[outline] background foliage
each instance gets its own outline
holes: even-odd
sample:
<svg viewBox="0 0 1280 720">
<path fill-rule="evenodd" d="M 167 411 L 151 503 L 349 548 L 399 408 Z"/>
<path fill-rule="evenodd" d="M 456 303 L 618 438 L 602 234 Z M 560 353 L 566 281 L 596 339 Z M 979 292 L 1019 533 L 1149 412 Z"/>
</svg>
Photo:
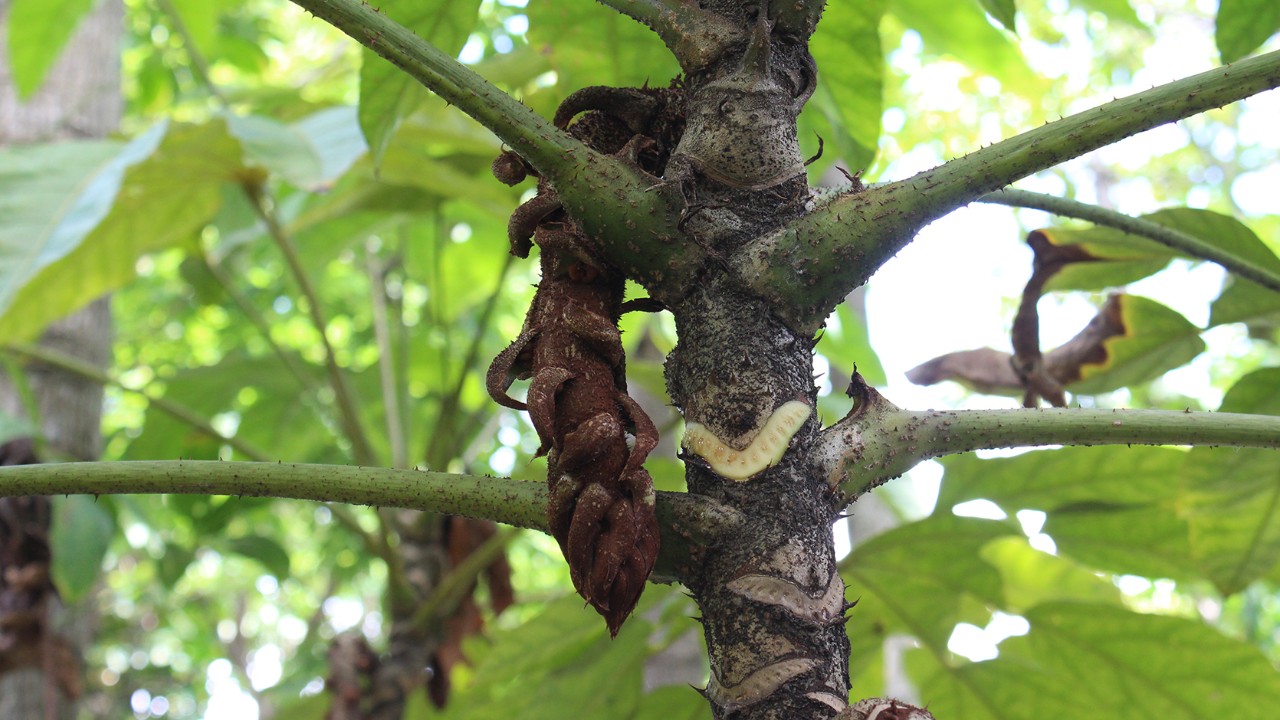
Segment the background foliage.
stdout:
<svg viewBox="0 0 1280 720">
<path fill-rule="evenodd" d="M 338 463 L 362 461 L 541 479 L 535 436 L 523 417 L 492 405 L 482 388 L 483 367 L 518 332 L 536 273 L 506 256 L 505 218 L 529 188 L 508 189 L 487 176 L 499 143 L 480 127 L 332 31 L 279 0 L 127 0 L 126 138 L 0 149 L 0 332 L 10 370 L 46 323 L 111 290 L 118 333 L 109 394 L 107 459 L 233 458 Z M 1014 457 L 947 460 L 935 505 L 927 488 L 936 468 L 881 490 L 893 529 L 859 541 L 841 565 L 857 608 L 849 625 L 855 697 L 913 688 L 940 718 L 1152 716 L 1218 719 L 1279 706 L 1280 463 L 1268 450 L 1047 449 Z M 255 703 L 264 716 L 319 718 L 326 641 L 350 626 L 380 637 L 386 567 L 368 551 L 375 510 L 222 497 L 62 498 L 55 537 L 59 587 L 70 600 L 94 593 L 104 612 L 100 639 L 89 655 L 94 711 L 113 718 L 130 702 L 137 716 L 218 717 Z M 1217 15 L 1184 0 L 878 1 L 831 4 L 813 41 L 821 85 L 802 118 L 802 143 L 824 157 L 810 167 L 816 183 L 837 160 L 871 180 L 894 178 L 1107 98 L 1178 44 L 1213 37 L 1225 62 L 1253 52 L 1280 27 L 1274 0 L 1224 0 Z M 659 585 L 613 643 L 572 594 L 553 542 L 527 534 L 510 546 L 519 605 L 467 646 L 474 667 L 459 672 L 448 717 L 558 717 L 566 705 L 589 717 L 704 718 L 707 704 L 685 686 L 647 687 L 645 661 L 696 629 L 689 600 Z M 653 34 L 594 2 L 387 0 L 380 7 L 545 115 L 579 86 L 667 84 L 677 68 Z M 1280 219 L 1256 213 L 1241 187 L 1275 176 L 1277 141 L 1256 129 L 1278 110 L 1275 94 L 1186 121 L 1166 149 L 1099 154 L 1037 177 L 1030 184 L 1135 212 L 1189 205 L 1171 224 L 1221 238 L 1223 224 L 1273 261 Z M 1160 331 L 1096 376 L 1085 403 L 1215 409 L 1280 413 L 1280 299 L 1254 285 L 1218 277 L 1202 323 L 1153 301 L 1141 306 Z M 89 1 L 16 0 L 7 21 L 15 82 L 24 93 L 35 89 Z M 1122 246 L 1104 232 L 1073 225 L 1050 231 L 1112 252 L 1117 262 L 1059 279 L 1052 306 L 1094 308 L 1105 289 L 1164 271 L 1184 278 L 1189 264 L 1163 253 Z M 839 382 L 854 364 L 871 383 L 893 387 L 906 368 L 876 359 L 860 302 L 839 309 L 819 346 L 828 421 L 848 410 Z M 624 325 L 631 381 L 656 408 L 665 402 L 660 363 L 675 337 L 667 318 L 630 316 Z M 648 463 L 660 489 L 681 489 L 680 468 L 668 443 Z M 313 311 L 322 310 L 336 363 L 355 400 L 346 415 Z M 1011 232 L 1003 271 L 1023 280 L 1029 270 Z M 1002 313 L 972 321 L 1005 333 L 1016 301 L 1005 299 Z M 939 402 L 1004 403 L 945 390 Z M 1043 225 L 1044 215 L 1018 214 L 1023 231 Z M 677 436 L 675 415 L 666 413 L 664 438 Z"/>
</svg>

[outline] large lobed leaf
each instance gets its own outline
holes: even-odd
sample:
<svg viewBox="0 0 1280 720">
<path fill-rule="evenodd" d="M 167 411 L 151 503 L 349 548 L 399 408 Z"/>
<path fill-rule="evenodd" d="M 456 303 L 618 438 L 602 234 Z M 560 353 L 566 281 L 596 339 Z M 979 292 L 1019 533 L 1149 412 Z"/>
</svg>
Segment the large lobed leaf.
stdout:
<svg viewBox="0 0 1280 720">
<path fill-rule="evenodd" d="M 1181 474 L 1184 510 L 1190 525 L 1191 553 L 1204 572 L 1225 595 L 1238 592 L 1254 580 L 1269 575 L 1280 563 L 1280 452 L 1264 449 L 1225 450 L 1201 447 L 1191 450 L 1189 461 Z M 1257 371 L 1241 379 L 1224 398 L 1220 411 L 1280 415 L 1280 368 L 1270 368 Z"/>
<path fill-rule="evenodd" d="M 1226 637 L 1197 621 L 1134 613 L 1117 607 L 1084 603 L 1051 603 L 1038 606 L 1024 615 L 1032 627 L 1026 636 L 1008 639 L 1000 645 L 1000 658 L 986 662 L 954 665 L 924 651 L 912 652 L 907 663 L 922 699 L 936 716 L 971 720 L 1070 720 L 1107 717 L 1215 720 L 1226 717 L 1261 717 L 1280 704 L 1280 676 L 1256 648 Z"/>
<path fill-rule="evenodd" d="M 824 150 L 853 170 L 865 169 L 875 156 L 881 128 L 883 81 L 883 54 L 878 27 L 885 8 L 885 0 L 869 2 L 829 4 L 809 46 L 819 69 L 817 90 L 801 115 L 799 132 L 804 139 L 812 132 L 824 137 L 832 144 Z"/>
<path fill-rule="evenodd" d="M 1110 572 L 1190 580 L 1209 579 L 1225 594 L 1236 593 L 1255 580 L 1270 576 L 1280 564 L 1280 458 L 1275 450 L 1204 448 L 1190 450 L 1116 447 L 1076 448 L 1029 453 L 1011 458 L 982 460 L 969 456 L 945 459 L 946 473 L 938 501 L 943 509 L 973 499 L 988 499 L 1007 510 L 1038 509 L 1049 514 L 1045 528 L 1063 555 Z M 1280 368 L 1259 370 L 1238 381 L 1220 407 L 1221 412 L 1280 414 Z"/>
<path fill-rule="evenodd" d="M 0 334 L 11 342 L 33 339 L 47 324 L 133 279 L 137 260 L 146 253 L 181 245 L 194 246 L 198 232 L 223 205 L 225 187 L 263 181 L 268 172 L 305 187 L 323 187 L 365 152 L 350 109 L 337 108 L 322 111 L 289 125 L 258 117 L 217 118 L 201 124 L 159 123 L 125 145 L 110 142 L 60 143 L 0 149 Z"/>
</svg>

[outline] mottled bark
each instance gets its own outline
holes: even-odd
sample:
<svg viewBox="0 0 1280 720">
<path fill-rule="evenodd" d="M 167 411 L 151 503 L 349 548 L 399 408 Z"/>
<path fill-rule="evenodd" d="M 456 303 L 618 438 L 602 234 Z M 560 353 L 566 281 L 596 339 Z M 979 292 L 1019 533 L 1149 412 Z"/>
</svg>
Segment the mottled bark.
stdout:
<svg viewBox="0 0 1280 720">
<path fill-rule="evenodd" d="M 680 342 L 667 360 L 666 373 L 671 398 L 689 423 L 714 437 L 735 461 L 733 473 L 702 443 L 686 445 L 688 491 L 728 504 L 746 517 L 736 532 L 693 556 L 680 575 L 700 605 L 712 672 L 706 694 L 718 718 L 830 718 L 845 708 L 849 686 L 842 582 L 835 566 L 830 490 L 806 459 L 819 431 L 812 360 L 814 338 L 798 334 L 777 316 L 771 303 L 748 291 L 727 266 L 744 244 L 803 214 L 809 194 L 796 135 L 795 118 L 814 87 L 815 71 L 807 49 L 807 32 L 775 31 L 774 18 L 736 3 L 709 3 L 720 16 L 741 28 L 750 41 L 725 53 L 708 70 L 685 78 L 689 112 L 685 138 L 669 165 L 666 180 L 682 184 L 688 206 L 685 228 L 689 241 L 706 249 L 711 257 L 687 295 L 673 306 Z M 793 413 L 796 401 L 808 406 L 799 428 L 769 421 L 777 413 Z M 779 442 L 786 447 L 780 461 L 767 467 Z"/>
</svg>

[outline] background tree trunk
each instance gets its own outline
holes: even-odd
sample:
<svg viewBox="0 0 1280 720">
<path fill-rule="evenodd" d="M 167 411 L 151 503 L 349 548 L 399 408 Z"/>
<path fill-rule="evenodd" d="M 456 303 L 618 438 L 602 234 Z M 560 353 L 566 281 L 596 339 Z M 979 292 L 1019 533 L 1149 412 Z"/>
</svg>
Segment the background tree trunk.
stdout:
<svg viewBox="0 0 1280 720">
<path fill-rule="evenodd" d="M 119 58 L 123 26 L 123 6 L 119 0 L 105 0 L 83 21 L 39 91 L 25 102 L 19 101 L 8 66 L 7 27 L 9 0 L 0 0 L 0 145 L 103 137 L 116 130 L 122 113 Z M 103 393 L 101 386 L 54 369 L 32 364 L 25 371 L 37 407 L 45 459 L 97 460 L 101 449 L 100 425 Z M 9 720 L 49 720 L 53 717 L 72 717 L 74 707 L 64 692 L 40 667 L 27 666 L 0 673 L 0 716 Z M 109 303 L 104 298 L 49 328 L 41 343 L 104 368 L 110 355 L 111 331 Z M 92 632 L 91 612 L 84 606 L 51 610 L 52 628 L 82 647 Z M 28 416 L 12 379 L 0 373 L 0 413 Z"/>
</svg>

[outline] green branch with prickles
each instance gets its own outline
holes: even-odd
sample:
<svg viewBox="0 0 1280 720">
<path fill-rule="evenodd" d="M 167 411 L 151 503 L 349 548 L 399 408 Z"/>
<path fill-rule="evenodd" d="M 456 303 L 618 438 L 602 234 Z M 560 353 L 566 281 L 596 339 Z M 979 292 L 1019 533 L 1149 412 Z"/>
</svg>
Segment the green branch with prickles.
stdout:
<svg viewBox="0 0 1280 720">
<path fill-rule="evenodd" d="M 186 461 L 117 461 L 113 462 L 56 463 L 0 467 L 0 496 L 79 494 L 207 494 L 285 498 L 386 507 L 398 507 L 488 519 L 518 527 L 547 531 L 545 484 L 484 476 L 401 469 L 331 465 L 260 462 Z M 743 520 L 737 512 L 711 499 L 685 493 L 658 492 L 656 505 L 664 545 L 654 576 L 670 579 L 674 565 L 688 562 L 690 545 L 709 545 L 724 535 L 734 533 Z"/>
<path fill-rule="evenodd" d="M 829 313 L 851 290 L 862 285 L 891 257 L 912 241 L 918 230 L 933 220 L 1019 179 L 1152 128 L 1237 101 L 1280 85 L 1280 50 L 1160 86 L 1045 125 L 908 178 L 837 197 L 771 235 L 752 242 L 735 256 L 732 269 L 756 292 L 776 305 L 776 312 L 800 332 L 816 332 Z"/>
<path fill-rule="evenodd" d="M 420 83 L 485 126 L 520 155 L 553 185 L 567 210 L 600 245 L 607 262 L 647 288 L 660 301 L 678 297 L 702 264 L 704 252 L 683 242 L 677 225 L 685 203 L 676 184 L 664 184 L 625 162 L 591 150 L 476 73 L 361 0 L 291 0 L 407 72 Z"/>
<path fill-rule="evenodd" d="M 869 490 L 899 476 L 926 459 L 983 449 L 1061 445 L 1208 445 L 1226 447 L 1280 449 L 1280 416 L 1159 410 L 1011 409 L 944 411 L 916 411 L 899 409 L 869 387 L 854 385 L 859 391 L 858 403 L 846 418 L 823 431 L 811 454 L 815 470 L 823 474 L 838 497 L 837 504 L 842 507 Z"/>
</svg>

